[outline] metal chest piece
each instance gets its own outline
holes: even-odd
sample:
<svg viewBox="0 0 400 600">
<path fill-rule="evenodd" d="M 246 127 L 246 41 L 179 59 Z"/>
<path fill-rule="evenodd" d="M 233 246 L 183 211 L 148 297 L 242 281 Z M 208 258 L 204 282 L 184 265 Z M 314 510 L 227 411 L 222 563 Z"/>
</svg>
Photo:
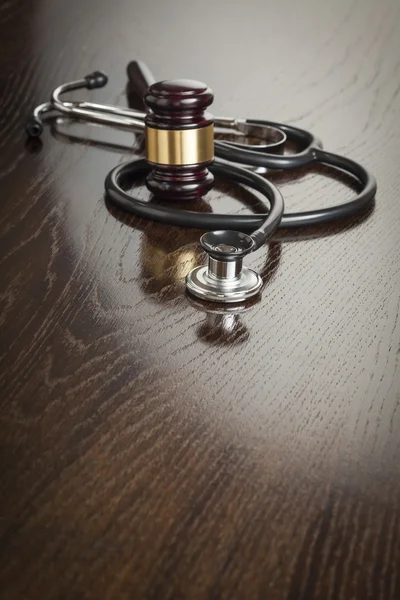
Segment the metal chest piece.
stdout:
<svg viewBox="0 0 400 600">
<path fill-rule="evenodd" d="M 201 245 L 208 255 L 208 265 L 197 267 L 186 276 L 186 287 L 191 294 L 205 301 L 224 303 L 242 302 L 254 296 L 260 292 L 262 285 L 262 279 L 257 273 L 243 265 L 243 257 L 254 249 L 254 241 L 249 235 L 235 231 L 215 231 L 203 235 L 200 240 Z"/>
</svg>

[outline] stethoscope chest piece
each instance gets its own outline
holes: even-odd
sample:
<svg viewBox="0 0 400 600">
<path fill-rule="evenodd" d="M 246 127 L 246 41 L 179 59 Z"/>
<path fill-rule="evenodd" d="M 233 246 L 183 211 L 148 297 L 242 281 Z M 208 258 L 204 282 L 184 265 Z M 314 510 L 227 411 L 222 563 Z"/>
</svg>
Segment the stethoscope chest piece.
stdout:
<svg viewBox="0 0 400 600">
<path fill-rule="evenodd" d="M 222 278 L 214 275 L 210 265 L 194 268 L 186 277 L 186 286 L 188 291 L 195 296 L 207 301 L 226 303 L 242 302 L 254 296 L 260 292 L 262 285 L 261 277 L 254 271 L 246 267 L 242 267 L 238 276 Z"/>
<path fill-rule="evenodd" d="M 201 245 L 208 255 L 208 265 L 197 267 L 188 273 L 186 277 L 186 287 L 189 293 L 205 301 L 228 303 L 242 302 L 258 294 L 262 286 L 262 279 L 256 272 L 243 265 L 243 257 L 253 249 L 254 243 L 251 237 L 237 231 L 215 231 L 203 235 L 200 241 Z"/>
</svg>

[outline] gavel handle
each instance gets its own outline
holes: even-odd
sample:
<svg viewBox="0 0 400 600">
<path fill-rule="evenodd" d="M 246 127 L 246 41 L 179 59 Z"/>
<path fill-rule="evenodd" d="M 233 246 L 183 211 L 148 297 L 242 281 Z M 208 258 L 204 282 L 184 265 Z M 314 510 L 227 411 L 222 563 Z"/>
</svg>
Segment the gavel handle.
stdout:
<svg viewBox="0 0 400 600">
<path fill-rule="evenodd" d="M 132 60 L 127 66 L 127 74 L 128 78 L 127 91 L 129 103 L 130 107 L 140 110 L 146 110 L 143 101 L 143 97 L 148 88 L 156 81 L 155 78 L 147 65 L 143 61 L 137 60 Z"/>
</svg>

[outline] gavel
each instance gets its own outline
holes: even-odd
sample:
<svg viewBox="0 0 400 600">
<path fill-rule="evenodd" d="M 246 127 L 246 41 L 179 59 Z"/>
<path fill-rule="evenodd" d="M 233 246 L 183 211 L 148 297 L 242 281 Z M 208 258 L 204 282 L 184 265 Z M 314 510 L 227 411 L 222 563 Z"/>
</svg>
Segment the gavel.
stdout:
<svg viewBox="0 0 400 600">
<path fill-rule="evenodd" d="M 206 194 L 212 187 L 214 178 L 207 168 L 214 160 L 214 128 L 212 115 L 204 110 L 213 102 L 213 93 L 207 85 L 193 80 L 178 79 L 152 83 L 144 95 L 144 102 L 149 111 L 145 119 L 146 158 L 152 170 L 146 177 L 146 186 L 154 195 L 167 200 L 194 200 Z"/>
</svg>

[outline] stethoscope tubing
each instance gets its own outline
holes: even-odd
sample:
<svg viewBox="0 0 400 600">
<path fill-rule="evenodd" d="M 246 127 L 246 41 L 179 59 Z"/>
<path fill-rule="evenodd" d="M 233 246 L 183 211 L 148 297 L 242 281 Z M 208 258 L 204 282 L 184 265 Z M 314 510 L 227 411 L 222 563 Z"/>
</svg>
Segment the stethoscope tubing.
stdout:
<svg viewBox="0 0 400 600">
<path fill-rule="evenodd" d="M 285 214 L 282 221 L 282 226 L 288 227 L 327 222 L 335 219 L 347 217 L 357 213 L 372 201 L 376 192 L 376 182 L 373 176 L 360 165 L 353 160 L 322 150 L 320 141 L 311 132 L 289 125 L 270 121 L 255 119 L 247 119 L 246 123 L 265 126 L 283 130 L 288 140 L 305 147 L 301 152 L 289 155 L 283 155 L 246 149 L 242 146 L 219 140 L 215 140 L 215 153 L 217 157 L 234 163 L 272 169 L 286 170 L 308 166 L 314 163 L 320 163 L 337 168 L 354 176 L 361 185 L 361 190 L 354 200 L 334 207 L 300 213 Z M 85 103 L 70 103 L 57 101 L 60 92 L 53 93 L 53 103 L 42 105 L 36 109 L 38 113 L 50 112 L 53 108 L 67 115 L 90 120 L 93 107 L 101 107 L 104 111 L 104 105 L 97 105 L 87 102 L 88 110 Z M 126 127 L 140 128 L 144 125 L 140 118 L 132 119 L 127 116 L 130 110 L 126 110 Z M 68 85 L 68 90 L 81 88 L 85 79 L 63 85 L 63 91 Z M 104 116 L 104 123 L 109 120 L 113 107 L 109 106 L 110 112 Z M 96 117 L 101 119 L 102 115 L 97 113 Z"/>
<path fill-rule="evenodd" d="M 254 167 L 264 167 L 272 169 L 291 169 L 305 166 L 310 163 L 310 155 L 313 148 L 322 148 L 322 142 L 310 132 L 294 126 L 261 119 L 246 119 L 245 121 L 250 125 L 259 125 L 281 131 L 285 134 L 286 139 L 295 143 L 303 147 L 303 150 L 294 154 L 286 155 L 273 153 L 265 151 L 261 151 L 253 146 L 250 150 L 243 145 L 235 144 L 225 141 L 215 140 L 214 144 L 215 148 L 215 155 L 223 159 L 240 164 L 250 165 Z"/>
<path fill-rule="evenodd" d="M 122 189 L 121 182 L 128 177 L 136 178 L 149 172 L 150 168 L 146 160 L 142 159 L 117 166 L 108 175 L 105 181 L 105 187 L 106 195 L 116 204 L 125 210 L 137 216 L 168 224 L 203 229 L 229 229 L 250 232 L 262 227 L 266 219 L 266 214 L 240 215 L 205 214 L 193 211 L 177 209 L 167 206 L 155 206 L 133 197 Z M 350 159 L 330 153 L 319 148 L 313 148 L 312 153 L 308 153 L 308 159 L 302 166 L 320 163 L 351 175 L 355 178 L 362 189 L 356 198 L 345 203 L 331 207 L 297 213 L 284 213 L 278 227 L 285 228 L 292 228 L 301 226 L 322 224 L 356 215 L 366 208 L 373 202 L 376 191 L 376 182 L 374 177 L 360 165 Z M 226 162 L 216 159 L 210 169 L 214 174 L 226 176 Z M 241 183 L 249 183 L 242 179 Z M 233 170 L 235 165 L 229 165 Z M 257 179 L 264 179 L 257 175 Z"/>
<path fill-rule="evenodd" d="M 210 213 L 205 214 L 194 211 L 177 209 L 167 205 L 153 205 L 147 201 L 136 198 L 127 193 L 122 186 L 126 180 L 136 179 L 150 172 L 150 166 L 144 158 L 116 166 L 107 176 L 105 182 L 105 191 L 108 198 L 122 209 L 138 217 L 148 219 L 170 225 L 203 229 L 246 231 L 252 232 L 252 237 L 254 241 L 253 251 L 261 246 L 275 231 L 281 221 L 284 209 L 284 205 L 282 196 L 278 189 L 269 181 L 254 173 L 220 159 L 216 159 L 209 168 L 212 173 L 223 178 L 247 185 L 258 191 L 268 199 L 270 206 L 265 205 L 265 213 L 261 215 L 229 215 Z"/>
</svg>

